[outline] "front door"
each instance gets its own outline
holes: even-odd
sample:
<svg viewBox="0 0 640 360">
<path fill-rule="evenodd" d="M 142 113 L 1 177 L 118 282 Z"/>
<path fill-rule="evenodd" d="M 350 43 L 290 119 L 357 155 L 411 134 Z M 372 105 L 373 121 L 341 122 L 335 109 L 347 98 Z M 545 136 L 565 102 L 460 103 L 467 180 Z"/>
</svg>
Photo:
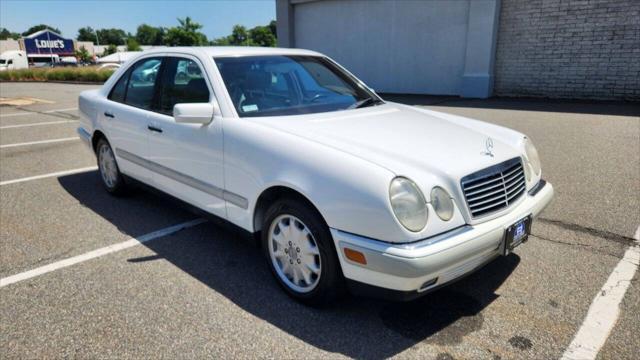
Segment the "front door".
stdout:
<svg viewBox="0 0 640 360">
<path fill-rule="evenodd" d="M 201 208 L 220 217 L 226 218 L 226 210 L 224 198 L 223 161 L 223 137 L 221 121 L 213 121 L 206 125 L 175 123 L 172 113 L 174 105 L 178 103 L 209 103 L 214 101 L 212 87 L 197 58 L 184 55 L 184 57 L 165 57 L 159 87 L 156 111 L 150 114 L 148 123 L 149 159 L 153 164 L 157 164 L 153 174 L 154 186 L 166 192 Z"/>
</svg>

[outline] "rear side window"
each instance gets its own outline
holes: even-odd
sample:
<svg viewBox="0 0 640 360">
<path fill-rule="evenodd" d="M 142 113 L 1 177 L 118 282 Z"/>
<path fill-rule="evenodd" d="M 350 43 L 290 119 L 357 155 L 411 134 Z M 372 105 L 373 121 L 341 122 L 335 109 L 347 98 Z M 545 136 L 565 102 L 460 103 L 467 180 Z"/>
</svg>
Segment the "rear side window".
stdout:
<svg viewBox="0 0 640 360">
<path fill-rule="evenodd" d="M 125 99 L 127 85 L 129 74 L 130 74 L 128 70 L 117 82 L 115 86 L 112 88 L 111 92 L 108 97 L 108 99 L 117 102 L 124 103 Z"/>
<path fill-rule="evenodd" d="M 129 78 L 125 99 L 125 103 L 132 106 L 148 110 L 152 109 L 155 90 L 156 79 L 157 79 L 162 61 L 158 58 L 151 58 L 139 61 L 132 69 Z"/>
<path fill-rule="evenodd" d="M 174 105 L 180 103 L 207 103 L 210 99 L 210 92 L 201 69 L 197 62 L 190 59 L 171 57 L 165 59 L 165 63 L 162 76 L 162 80 L 160 84 L 159 112 L 170 115 L 172 114 Z"/>
</svg>

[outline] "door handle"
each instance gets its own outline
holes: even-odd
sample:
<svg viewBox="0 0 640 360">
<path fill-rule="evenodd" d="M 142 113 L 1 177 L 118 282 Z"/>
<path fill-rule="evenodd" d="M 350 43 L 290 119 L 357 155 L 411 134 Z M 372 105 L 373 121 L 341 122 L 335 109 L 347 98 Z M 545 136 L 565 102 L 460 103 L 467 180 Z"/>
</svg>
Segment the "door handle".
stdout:
<svg viewBox="0 0 640 360">
<path fill-rule="evenodd" d="M 111 118 L 115 118 L 114 114 L 110 112 L 106 111 L 104 112 L 104 116 Z"/>
<path fill-rule="evenodd" d="M 151 125 L 148 125 L 148 130 L 160 133 L 164 132 L 163 131 L 161 128 L 155 127 Z"/>
</svg>

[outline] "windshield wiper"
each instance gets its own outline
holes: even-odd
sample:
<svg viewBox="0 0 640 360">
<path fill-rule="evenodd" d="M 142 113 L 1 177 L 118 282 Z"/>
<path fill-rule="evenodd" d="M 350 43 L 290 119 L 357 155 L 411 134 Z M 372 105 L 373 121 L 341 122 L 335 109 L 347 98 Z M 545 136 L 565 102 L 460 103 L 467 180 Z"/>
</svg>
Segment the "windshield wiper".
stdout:
<svg viewBox="0 0 640 360">
<path fill-rule="evenodd" d="M 373 105 L 376 104 L 382 103 L 383 102 L 379 99 L 374 97 L 370 97 L 356 102 L 347 108 L 350 109 L 355 109 Z"/>
</svg>

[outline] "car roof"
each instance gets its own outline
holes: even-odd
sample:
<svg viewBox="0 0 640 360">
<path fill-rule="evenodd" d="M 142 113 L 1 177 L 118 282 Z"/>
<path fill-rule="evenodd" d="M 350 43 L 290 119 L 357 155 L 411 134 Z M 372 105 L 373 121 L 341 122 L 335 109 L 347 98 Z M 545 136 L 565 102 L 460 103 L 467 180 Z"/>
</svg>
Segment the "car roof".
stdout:
<svg viewBox="0 0 640 360">
<path fill-rule="evenodd" d="M 264 47 L 232 46 L 212 46 L 208 47 L 157 47 L 143 52 L 147 54 L 152 53 L 166 53 L 166 52 L 200 54 L 204 53 L 209 56 L 216 57 L 239 56 L 273 55 L 296 55 L 319 56 L 324 56 L 324 55 L 314 51 L 303 49 L 284 48 Z"/>
</svg>

